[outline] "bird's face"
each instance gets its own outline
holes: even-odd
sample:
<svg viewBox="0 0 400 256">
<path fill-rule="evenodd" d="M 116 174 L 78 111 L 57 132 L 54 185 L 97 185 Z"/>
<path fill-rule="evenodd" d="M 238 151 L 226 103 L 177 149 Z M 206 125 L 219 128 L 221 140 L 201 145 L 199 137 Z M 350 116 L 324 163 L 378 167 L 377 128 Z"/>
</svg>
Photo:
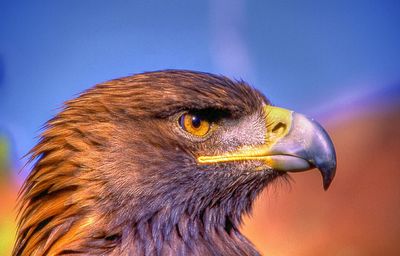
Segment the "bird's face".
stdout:
<svg viewBox="0 0 400 256">
<path fill-rule="evenodd" d="M 236 118 L 230 117 L 228 113 L 216 110 L 186 111 L 177 115 L 173 120 L 179 120 L 173 129 L 192 145 L 191 152 L 198 165 L 207 165 L 216 170 L 220 163 L 231 163 L 231 171 L 243 171 L 247 172 L 268 171 L 291 172 L 308 170 L 315 167 L 320 169 L 323 176 L 324 187 L 326 190 L 334 177 L 335 169 L 335 154 L 331 140 L 321 126 L 314 121 L 291 111 L 269 105 L 265 102 L 254 113 Z"/>
<path fill-rule="evenodd" d="M 109 177 L 103 198 L 112 198 L 113 202 L 127 206 L 121 208 L 135 208 L 145 205 L 148 210 L 171 205 L 197 204 L 205 207 L 209 204 L 217 201 L 230 203 L 229 199 L 235 194 L 244 194 L 240 200 L 251 202 L 256 194 L 270 181 L 291 171 L 302 171 L 318 167 L 323 175 L 324 188 L 328 187 L 334 176 L 336 161 L 332 142 L 320 125 L 304 116 L 288 110 L 272 106 L 266 98 L 257 91 L 242 83 L 236 83 L 207 75 L 188 73 L 182 80 L 182 73 L 171 73 L 151 74 L 147 77 L 152 84 L 141 81 L 139 94 L 132 93 L 133 97 L 123 105 L 125 109 L 122 115 L 115 119 L 116 129 L 104 161 L 98 168 Z M 129 106 L 137 104 L 129 113 Z M 132 86 L 130 90 L 134 91 L 139 89 Z M 194 198 L 203 202 L 193 202 Z"/>
</svg>

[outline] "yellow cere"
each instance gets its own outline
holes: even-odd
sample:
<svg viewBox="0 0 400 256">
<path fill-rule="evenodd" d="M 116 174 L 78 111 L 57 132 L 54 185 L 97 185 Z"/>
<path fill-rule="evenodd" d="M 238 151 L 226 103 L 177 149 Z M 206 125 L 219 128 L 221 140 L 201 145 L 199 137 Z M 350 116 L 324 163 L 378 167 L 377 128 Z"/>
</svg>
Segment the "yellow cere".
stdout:
<svg viewBox="0 0 400 256">
<path fill-rule="evenodd" d="M 264 111 L 266 115 L 266 141 L 270 148 L 273 145 L 283 137 L 287 135 L 291 127 L 292 119 L 292 111 L 285 109 L 268 105 L 264 107 Z"/>
</svg>

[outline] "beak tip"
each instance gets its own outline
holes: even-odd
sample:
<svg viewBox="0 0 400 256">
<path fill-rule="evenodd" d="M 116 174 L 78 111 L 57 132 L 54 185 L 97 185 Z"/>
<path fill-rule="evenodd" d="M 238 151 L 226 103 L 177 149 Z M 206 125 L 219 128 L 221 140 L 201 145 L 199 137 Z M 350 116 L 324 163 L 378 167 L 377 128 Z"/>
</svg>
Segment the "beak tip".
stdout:
<svg viewBox="0 0 400 256">
<path fill-rule="evenodd" d="M 324 180 L 323 183 L 323 187 L 325 191 L 327 191 L 332 181 L 333 180 Z"/>
<path fill-rule="evenodd" d="M 325 191 L 327 191 L 334 178 L 336 170 L 336 165 L 332 166 L 334 167 L 328 168 L 321 168 L 320 171 L 322 175 L 323 179 L 323 187 Z"/>
</svg>

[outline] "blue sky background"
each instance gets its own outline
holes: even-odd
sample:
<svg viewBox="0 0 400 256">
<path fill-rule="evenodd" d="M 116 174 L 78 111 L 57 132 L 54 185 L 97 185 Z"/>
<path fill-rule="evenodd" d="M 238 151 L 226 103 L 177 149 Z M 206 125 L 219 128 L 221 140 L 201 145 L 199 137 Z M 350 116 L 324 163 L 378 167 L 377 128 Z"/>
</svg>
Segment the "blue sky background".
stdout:
<svg viewBox="0 0 400 256">
<path fill-rule="evenodd" d="M 312 115 L 328 109 L 345 108 L 350 102 L 367 96 L 374 101 L 383 99 L 371 97 L 382 91 L 400 91 L 400 1 L 230 1 L 226 0 L 206 1 L 111 1 L 89 0 L 47 1 L 8 1 L 0 0 L 0 131 L 11 139 L 15 160 L 25 154 L 34 144 L 42 124 L 57 112 L 62 103 L 90 86 L 103 81 L 140 72 L 169 68 L 190 69 L 224 74 L 233 78 L 244 79 L 262 91 L 276 104 Z"/>
</svg>

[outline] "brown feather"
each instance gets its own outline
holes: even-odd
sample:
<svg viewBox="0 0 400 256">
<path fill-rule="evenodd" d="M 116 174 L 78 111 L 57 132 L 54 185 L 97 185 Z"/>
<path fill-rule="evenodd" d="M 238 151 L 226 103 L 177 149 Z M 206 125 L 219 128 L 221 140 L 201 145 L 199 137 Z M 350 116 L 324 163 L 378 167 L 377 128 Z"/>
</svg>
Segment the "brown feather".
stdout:
<svg viewBox="0 0 400 256">
<path fill-rule="evenodd" d="M 266 180 L 272 180 L 275 176 L 262 177 L 253 192 L 237 187 L 240 182 L 226 180 L 227 188 L 221 192 L 218 182 L 207 176 L 209 172 L 204 172 L 200 178 L 209 183 L 210 189 L 199 187 L 200 193 L 209 193 L 212 188 L 218 198 L 210 203 L 206 195 L 199 198 L 191 197 L 194 179 L 190 176 L 185 180 L 179 180 L 179 176 L 188 170 L 193 161 L 189 152 L 194 146 L 178 140 L 171 129 L 167 129 L 163 122 L 173 114 L 182 110 L 211 108 L 228 112 L 232 119 L 256 112 L 263 105 L 269 102 L 262 95 L 242 82 L 234 82 L 224 77 L 188 71 L 165 71 L 137 75 L 115 80 L 98 85 L 65 104 L 65 108 L 47 124 L 38 144 L 30 151 L 30 160 L 34 165 L 20 192 L 18 233 L 13 255 L 57 255 L 73 253 L 89 255 L 118 253 L 124 251 L 146 250 L 163 252 L 167 254 L 190 251 L 194 254 L 202 255 L 215 251 L 229 251 L 235 254 L 249 255 L 256 253 L 250 244 L 237 230 L 242 212 L 250 210 L 252 200 L 261 189 Z M 238 194 L 247 200 L 243 202 L 225 203 L 238 211 L 217 214 L 222 200 Z M 183 168 L 179 175 L 152 171 L 164 169 L 166 163 L 180 165 L 170 171 L 176 172 Z M 188 209 L 180 210 L 165 205 L 162 196 L 172 200 L 174 205 Z M 243 182 L 253 182 L 256 177 L 236 175 Z M 195 237 L 198 245 L 190 245 L 190 235 Z M 218 228 L 211 227 L 209 221 L 219 222 Z M 145 211 L 154 209 L 151 216 L 147 216 Z M 179 193 L 173 190 L 181 185 L 182 189 Z M 209 239 L 215 240 L 215 247 L 211 246 Z M 208 212 L 203 209 L 208 206 L 212 207 Z M 114 250 L 118 242 L 121 249 Z M 224 228 L 225 222 L 229 223 L 229 228 Z M 159 187 L 152 185 L 155 179 Z M 162 180 L 165 176 L 172 180 Z M 160 168 L 147 168 L 155 165 Z M 145 198 L 158 198 L 151 201 Z M 179 199 L 180 195 L 188 198 Z M 192 230 L 185 229 L 192 225 Z M 199 233 L 191 234 L 195 230 Z"/>
</svg>

